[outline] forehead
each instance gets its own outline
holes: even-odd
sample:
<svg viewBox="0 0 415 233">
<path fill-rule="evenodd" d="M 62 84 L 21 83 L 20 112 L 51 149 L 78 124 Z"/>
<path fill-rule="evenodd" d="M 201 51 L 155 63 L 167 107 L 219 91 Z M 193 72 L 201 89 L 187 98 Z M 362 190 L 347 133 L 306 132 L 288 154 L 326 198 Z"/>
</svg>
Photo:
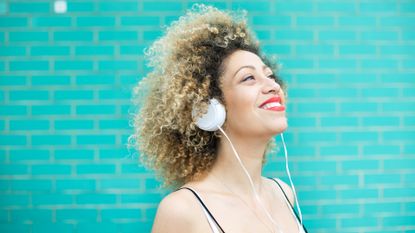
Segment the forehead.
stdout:
<svg viewBox="0 0 415 233">
<path fill-rule="evenodd" d="M 224 74 L 225 76 L 229 75 L 233 75 L 239 68 L 243 66 L 247 66 L 262 67 L 264 64 L 260 57 L 254 53 L 248 51 L 242 50 L 237 50 L 227 57 L 224 61 Z"/>
</svg>

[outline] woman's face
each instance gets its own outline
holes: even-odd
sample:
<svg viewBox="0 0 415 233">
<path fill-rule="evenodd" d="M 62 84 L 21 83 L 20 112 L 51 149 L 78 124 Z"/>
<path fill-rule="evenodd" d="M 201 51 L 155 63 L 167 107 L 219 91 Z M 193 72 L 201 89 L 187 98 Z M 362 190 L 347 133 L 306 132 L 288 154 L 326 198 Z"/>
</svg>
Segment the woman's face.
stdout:
<svg viewBox="0 0 415 233">
<path fill-rule="evenodd" d="M 251 52 L 241 50 L 237 50 L 226 58 L 224 62 L 224 72 L 221 78 L 221 87 L 224 97 L 227 115 L 225 125 L 226 130 L 236 135 L 251 137 L 270 137 L 283 131 L 287 128 L 287 121 L 285 113 L 285 102 L 284 93 L 279 84 L 275 81 L 272 70 L 264 64 L 260 57 Z"/>
</svg>

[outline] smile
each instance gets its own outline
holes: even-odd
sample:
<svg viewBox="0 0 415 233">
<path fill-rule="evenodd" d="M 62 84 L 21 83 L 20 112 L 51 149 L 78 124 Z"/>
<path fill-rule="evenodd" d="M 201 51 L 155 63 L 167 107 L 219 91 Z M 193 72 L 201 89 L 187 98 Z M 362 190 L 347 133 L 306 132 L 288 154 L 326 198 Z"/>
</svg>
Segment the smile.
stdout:
<svg viewBox="0 0 415 233">
<path fill-rule="evenodd" d="M 285 106 L 281 104 L 281 98 L 279 97 L 272 97 L 264 102 L 259 106 L 261 109 L 273 111 L 283 111 L 285 110 Z"/>
</svg>

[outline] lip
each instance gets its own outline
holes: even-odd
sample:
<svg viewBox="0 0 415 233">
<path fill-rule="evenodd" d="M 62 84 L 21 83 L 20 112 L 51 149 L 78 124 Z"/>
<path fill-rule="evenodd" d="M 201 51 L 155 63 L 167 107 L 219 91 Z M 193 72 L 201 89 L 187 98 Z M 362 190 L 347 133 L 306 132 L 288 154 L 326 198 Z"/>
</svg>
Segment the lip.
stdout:
<svg viewBox="0 0 415 233">
<path fill-rule="evenodd" d="M 275 96 L 273 97 L 272 97 L 268 99 L 259 106 L 259 108 L 263 109 L 263 107 L 267 104 L 272 103 L 276 103 L 274 102 L 281 104 L 281 105 L 282 106 L 277 106 L 266 109 L 263 110 L 279 111 L 283 111 L 285 110 L 285 106 L 281 103 L 281 98 L 279 96 Z"/>
</svg>

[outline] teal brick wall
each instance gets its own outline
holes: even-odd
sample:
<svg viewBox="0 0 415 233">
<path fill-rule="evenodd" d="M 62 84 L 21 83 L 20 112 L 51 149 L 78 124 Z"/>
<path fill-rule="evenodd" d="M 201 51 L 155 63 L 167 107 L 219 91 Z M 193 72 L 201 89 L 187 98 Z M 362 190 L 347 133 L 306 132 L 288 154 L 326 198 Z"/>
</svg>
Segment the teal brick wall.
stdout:
<svg viewBox="0 0 415 233">
<path fill-rule="evenodd" d="M 45 0 L 26 1 L 0 0 L 0 232 L 146 232 L 150 231 L 157 204 L 168 191 L 159 189 L 153 174 L 137 163 L 138 153 L 126 147 L 128 137 L 132 132 L 129 122 L 132 110 L 130 102 L 131 88 L 147 71 L 142 50 L 162 34 L 162 26 L 178 18 L 195 1 L 150 1 L 68 0 L 68 13 L 54 14 L 53 1 Z M 285 133 L 292 176 L 297 189 L 305 223 L 311 232 L 384 232 L 415 232 L 415 2 L 411 0 L 312 0 L 297 0 L 219 1 L 207 1 L 222 9 L 247 9 L 250 26 L 257 34 L 265 51 L 270 55 L 278 55 L 283 67 L 281 73 L 288 85 L 289 104 L 288 108 L 289 128 Z M 269 157 L 264 175 L 277 176 L 288 182 L 284 169 L 284 156 L 281 150 Z"/>
</svg>

